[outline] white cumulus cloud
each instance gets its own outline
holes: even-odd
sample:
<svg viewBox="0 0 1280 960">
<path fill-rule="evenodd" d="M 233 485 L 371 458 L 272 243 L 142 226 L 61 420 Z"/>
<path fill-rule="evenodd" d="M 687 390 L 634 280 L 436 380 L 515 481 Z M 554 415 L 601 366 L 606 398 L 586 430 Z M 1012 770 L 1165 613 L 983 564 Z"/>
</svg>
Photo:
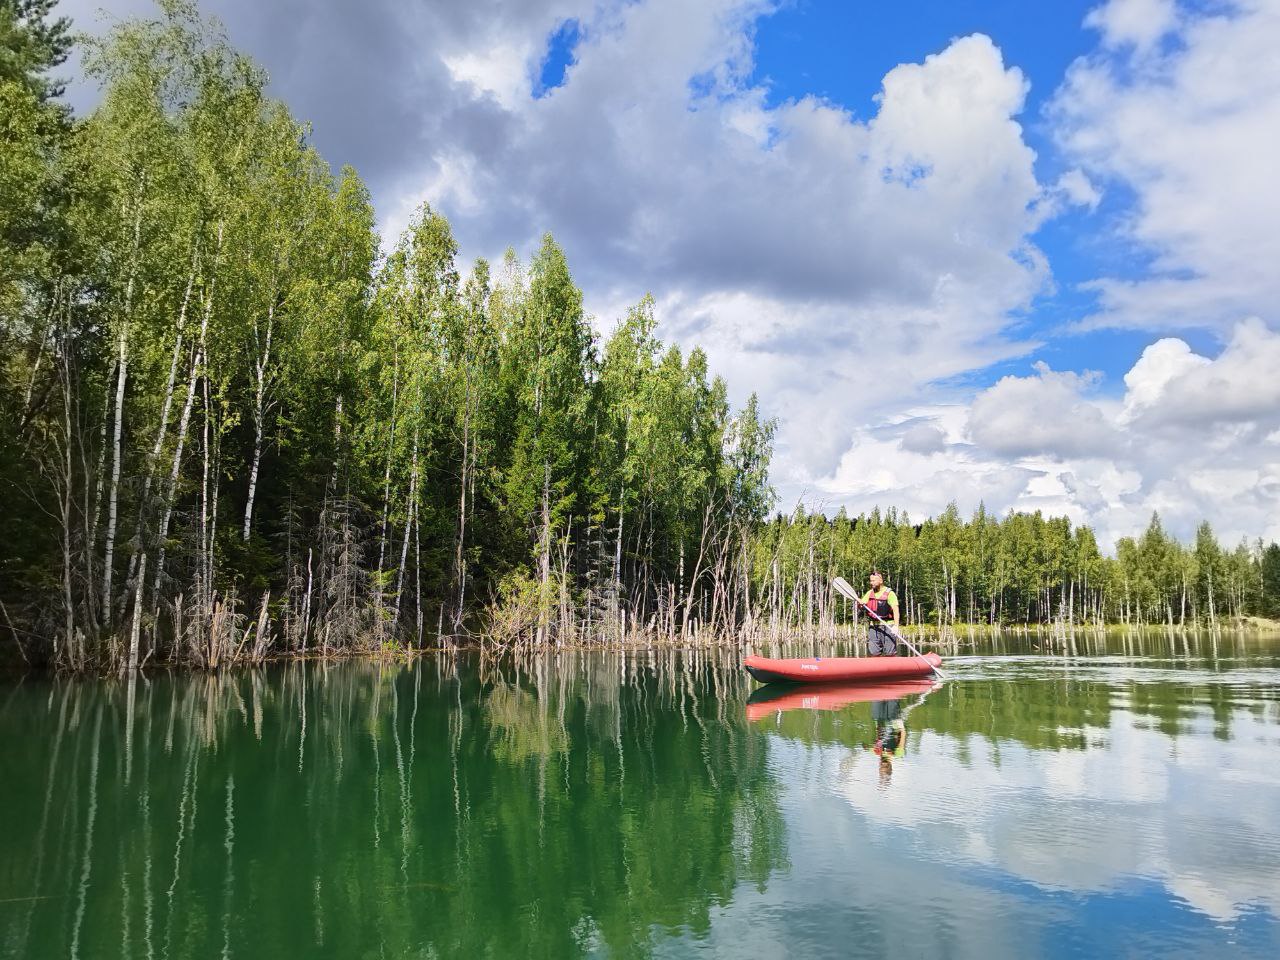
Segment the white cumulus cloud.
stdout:
<svg viewBox="0 0 1280 960">
<path fill-rule="evenodd" d="M 1100 30 L 1107 45 L 1113 47 L 1130 45 L 1144 52 L 1171 31 L 1179 17 L 1175 0 L 1109 0 L 1088 14 L 1084 23 Z"/>
<path fill-rule="evenodd" d="M 1280 261 L 1280 195 L 1273 170 L 1280 141 L 1280 0 L 1242 0 L 1193 13 L 1167 0 L 1114 0 L 1091 13 L 1087 22 L 1103 31 L 1101 47 L 1072 66 L 1049 111 L 1061 150 L 1098 182 L 1122 182 L 1135 196 L 1133 207 L 1122 219 L 1121 236 L 1133 245 L 1126 261 L 1151 257 L 1150 271 L 1118 271 L 1096 283 L 1101 309 L 1091 323 L 1167 330 L 1185 326 L 1223 330 L 1251 313 L 1273 318 L 1280 299 L 1280 274 L 1272 265 Z"/>
<path fill-rule="evenodd" d="M 1005 377 L 978 395 L 970 408 L 968 432 L 976 444 L 995 454 L 1014 457 L 1041 455 L 1063 458 L 1112 456 L 1120 449 L 1121 437 L 1100 405 L 1084 395 L 1097 377 L 1069 372 L 1055 372 L 1042 362 L 1037 362 L 1037 376 L 1027 378 Z"/>
<path fill-rule="evenodd" d="M 1098 376 L 1055 371 L 1040 363 L 1033 375 L 1005 377 L 967 402 L 920 412 L 949 439 L 942 449 L 920 451 L 914 440 L 920 419 L 863 431 L 832 477 L 818 486 L 827 500 L 860 511 L 906 500 L 916 514 L 937 512 L 953 499 L 966 511 L 981 501 L 990 509 L 1044 509 L 1095 526 L 1105 546 L 1140 530 L 1157 510 L 1175 534 L 1189 539 L 1199 521 L 1209 519 L 1228 543 L 1245 536 L 1280 539 L 1280 395 L 1280 333 L 1252 319 L 1236 325 L 1225 348 L 1213 359 L 1196 353 L 1181 339 L 1166 338 L 1149 345 L 1124 378 L 1125 390 L 1120 397 L 1107 394 Z"/>
</svg>

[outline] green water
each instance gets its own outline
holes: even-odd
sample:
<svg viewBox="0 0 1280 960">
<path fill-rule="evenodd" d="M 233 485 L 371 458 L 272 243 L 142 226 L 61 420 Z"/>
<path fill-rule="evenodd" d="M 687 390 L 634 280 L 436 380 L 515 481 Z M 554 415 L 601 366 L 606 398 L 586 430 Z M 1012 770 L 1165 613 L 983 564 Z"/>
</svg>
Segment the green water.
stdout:
<svg viewBox="0 0 1280 960">
<path fill-rule="evenodd" d="M 425 658 L 411 665 L 303 664 L 206 676 L 151 674 L 134 682 L 31 679 L 0 684 L 0 957 L 170 958 L 413 957 L 913 957 L 1280 956 L 1280 647 L 1252 637 L 1093 641 L 1067 657 L 994 646 L 949 659 L 946 684 L 893 701 L 851 702 L 827 710 L 758 692 L 730 653 L 568 653 L 520 664 Z M 906 734 L 900 757 L 882 761 L 897 718 Z"/>
</svg>

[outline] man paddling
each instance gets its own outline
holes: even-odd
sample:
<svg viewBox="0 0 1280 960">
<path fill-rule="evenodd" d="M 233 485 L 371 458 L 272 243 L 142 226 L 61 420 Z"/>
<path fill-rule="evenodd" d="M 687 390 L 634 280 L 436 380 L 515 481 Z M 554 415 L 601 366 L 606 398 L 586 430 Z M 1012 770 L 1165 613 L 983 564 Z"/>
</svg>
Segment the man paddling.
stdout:
<svg viewBox="0 0 1280 960">
<path fill-rule="evenodd" d="M 899 611 L 899 602 L 895 592 L 885 586 L 882 574 L 874 570 L 869 577 L 869 589 L 858 603 L 874 615 L 868 633 L 868 651 L 871 656 L 897 656 L 897 635 L 900 622 Z"/>
</svg>

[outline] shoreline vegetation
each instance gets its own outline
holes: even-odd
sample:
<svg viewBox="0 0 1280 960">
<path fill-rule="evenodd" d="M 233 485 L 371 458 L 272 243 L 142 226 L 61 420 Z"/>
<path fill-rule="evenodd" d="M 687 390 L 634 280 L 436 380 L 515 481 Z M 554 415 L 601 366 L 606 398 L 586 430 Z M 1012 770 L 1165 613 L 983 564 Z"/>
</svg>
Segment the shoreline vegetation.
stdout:
<svg viewBox="0 0 1280 960">
<path fill-rule="evenodd" d="M 1280 546 L 1255 541 L 1224 549 L 1206 523 L 1188 547 L 1166 534 L 1159 519 L 1103 557 L 1091 529 L 1037 513 L 961 517 L 955 506 L 919 524 L 900 512 L 778 514 L 768 474 L 775 428 L 753 395 L 736 411 L 700 348 L 684 351 L 659 339 L 653 299 L 646 297 L 606 333 L 584 308 L 564 254 L 549 234 L 526 265 L 511 250 L 496 268 L 482 259 L 462 269 L 448 221 L 426 205 L 385 254 L 366 187 L 350 167 L 335 174 L 310 144 L 309 128 L 266 94 L 266 76 L 186 0 L 161 0 L 159 19 L 123 21 L 103 41 L 83 41 L 86 70 L 102 85 L 101 103 L 84 118 L 70 114 L 52 77 L 72 46 L 68 22 L 50 20 L 51 0 L 0 8 L 6 53 L 0 89 L 0 381 L 0 661 L 99 673 L 162 664 L 208 668 L 270 659 L 481 647 L 495 652 L 569 647 L 746 644 L 850 630 L 853 611 L 829 589 L 837 572 L 858 581 L 879 567 L 902 599 L 911 637 L 960 638 L 974 630 L 1068 632 L 1104 626 L 1213 629 L 1280 612 Z"/>
</svg>

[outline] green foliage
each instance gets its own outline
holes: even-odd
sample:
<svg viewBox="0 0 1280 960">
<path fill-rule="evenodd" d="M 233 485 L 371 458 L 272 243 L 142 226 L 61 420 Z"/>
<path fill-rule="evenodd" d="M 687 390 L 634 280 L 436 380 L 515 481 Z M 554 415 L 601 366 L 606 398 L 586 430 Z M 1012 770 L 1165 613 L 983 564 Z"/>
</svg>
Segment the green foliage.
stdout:
<svg viewBox="0 0 1280 960">
<path fill-rule="evenodd" d="M 1265 616 L 1275 619 L 1280 619 L 1280 545 L 1272 543 L 1263 552 L 1260 565 L 1261 594 L 1258 609 Z"/>
<path fill-rule="evenodd" d="M 220 663 L 241 649 L 422 645 L 430 631 L 462 636 L 493 601 L 536 614 L 518 639 L 545 642 L 627 618 L 674 628 L 692 618 L 733 621 L 723 588 L 750 527 L 772 503 L 766 481 L 772 425 L 761 421 L 756 399 L 735 419 L 702 351 L 663 347 L 647 297 L 601 349 L 563 251 L 548 234 L 525 272 L 512 254 L 494 279 L 482 260 L 463 276 L 448 221 L 425 207 L 382 261 L 368 192 L 352 169 L 334 174 L 309 142 L 309 129 L 265 93 L 265 75 L 187 0 L 162 0 L 157 18 L 125 21 L 85 50 L 86 68 L 104 87 L 99 107 L 70 122 L 41 78 L 66 55 L 65 24 L 46 25 L 47 2 L 4 4 L 0 193 L 0 340 L 5 345 L 0 426 L 5 608 L 36 641 L 37 653 L 71 666 L 155 657 Z"/>
<path fill-rule="evenodd" d="M 777 517 L 760 527 L 753 544 L 753 594 L 761 611 L 782 620 L 801 621 L 823 615 L 845 617 L 849 612 L 830 606 L 828 584 L 837 573 L 857 581 L 875 568 L 883 571 L 902 599 L 904 613 L 912 620 L 938 623 L 1029 623 L 1068 622 L 1182 623 L 1264 612 L 1280 593 L 1280 580 L 1268 588 L 1266 558 L 1272 555 L 1280 565 L 1280 552 L 1244 544 L 1233 553 L 1224 552 L 1207 523 L 1200 526 L 1194 546 L 1186 547 L 1169 537 L 1156 514 L 1140 538 L 1120 538 L 1114 559 L 1101 555 L 1092 529 L 1071 524 L 1067 518 L 1046 518 L 1040 513 L 1013 513 L 998 521 L 981 507 L 965 522 L 952 504 L 943 514 L 917 525 L 891 509 L 884 517 L 878 511 L 851 520 L 843 511 L 833 520 L 799 510 L 790 518 Z"/>
<path fill-rule="evenodd" d="M 50 21 L 50 14 L 58 0 L 0 0 L 0 83 L 18 83 L 42 103 L 60 96 L 63 90 L 61 83 L 49 77 L 48 72 L 64 62 L 71 47 L 70 20 L 63 16 Z"/>
</svg>

